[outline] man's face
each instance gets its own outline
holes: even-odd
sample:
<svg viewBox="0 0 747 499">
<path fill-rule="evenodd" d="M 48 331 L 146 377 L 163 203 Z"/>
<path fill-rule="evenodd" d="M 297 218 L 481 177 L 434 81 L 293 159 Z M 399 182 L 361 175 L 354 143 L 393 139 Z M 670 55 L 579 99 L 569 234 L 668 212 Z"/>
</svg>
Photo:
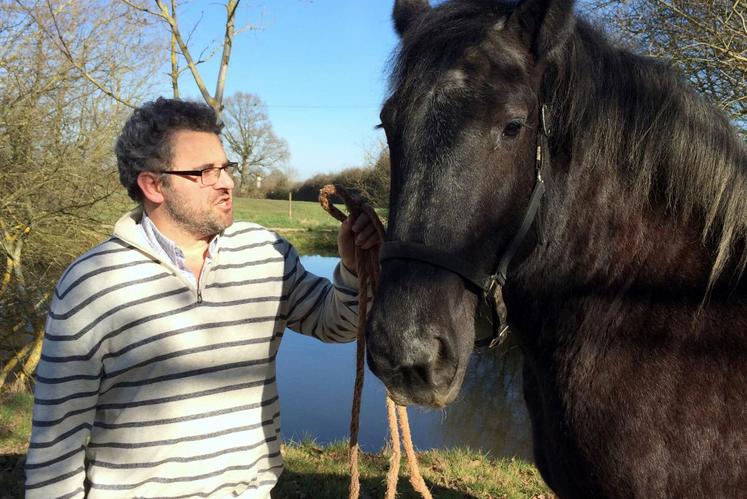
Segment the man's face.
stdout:
<svg viewBox="0 0 747 499">
<path fill-rule="evenodd" d="M 164 201 L 162 205 L 174 224 L 198 238 L 212 237 L 232 224 L 233 220 L 232 205 L 232 190 L 234 186 L 233 180 L 227 172 L 222 172 L 216 184 L 209 186 L 203 185 L 199 176 L 191 176 L 171 175 L 163 188 Z M 219 137 L 215 133 L 181 130 L 171 135 L 171 170 L 201 170 L 205 168 L 222 166 L 228 161 Z"/>
</svg>

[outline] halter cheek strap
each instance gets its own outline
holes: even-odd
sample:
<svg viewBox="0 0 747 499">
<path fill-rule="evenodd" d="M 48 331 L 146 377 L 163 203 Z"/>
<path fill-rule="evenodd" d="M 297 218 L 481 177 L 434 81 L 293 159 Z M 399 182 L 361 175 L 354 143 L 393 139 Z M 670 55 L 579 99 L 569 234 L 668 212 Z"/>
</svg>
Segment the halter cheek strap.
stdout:
<svg viewBox="0 0 747 499">
<path fill-rule="evenodd" d="M 549 131 L 546 118 L 546 105 L 541 105 L 540 110 L 540 126 L 537 137 L 535 168 L 535 184 L 521 226 L 501 256 L 494 271 L 490 274 L 483 273 L 471 262 L 439 249 L 416 243 L 397 241 L 387 241 L 381 246 L 380 261 L 396 259 L 412 260 L 428 264 L 457 274 L 481 291 L 485 300 L 491 307 L 494 318 L 492 336 L 489 341 L 489 348 L 499 344 L 506 338 L 508 330 L 507 313 L 502 293 L 502 287 L 506 284 L 508 268 L 511 262 L 532 226 L 536 222 L 541 245 L 543 241 L 543 231 L 541 219 L 538 215 L 546 188 L 542 175 L 543 171 L 547 172 L 550 168 L 549 147 L 548 143 Z"/>
</svg>

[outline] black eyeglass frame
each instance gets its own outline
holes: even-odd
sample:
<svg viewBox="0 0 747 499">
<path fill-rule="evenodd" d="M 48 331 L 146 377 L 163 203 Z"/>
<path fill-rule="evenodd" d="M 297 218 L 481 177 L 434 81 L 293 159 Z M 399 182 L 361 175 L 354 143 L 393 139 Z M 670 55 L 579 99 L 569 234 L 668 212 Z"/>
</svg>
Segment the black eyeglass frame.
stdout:
<svg viewBox="0 0 747 499">
<path fill-rule="evenodd" d="M 158 172 L 159 173 L 184 176 L 199 176 L 201 184 L 207 186 L 215 185 L 218 181 L 220 177 L 220 171 L 225 171 L 232 168 L 238 170 L 239 162 L 230 161 L 219 167 L 209 167 L 199 170 L 166 170 Z M 213 172 L 219 169 L 218 175 L 215 176 L 215 181 L 211 183 L 205 183 L 205 172 Z"/>
</svg>

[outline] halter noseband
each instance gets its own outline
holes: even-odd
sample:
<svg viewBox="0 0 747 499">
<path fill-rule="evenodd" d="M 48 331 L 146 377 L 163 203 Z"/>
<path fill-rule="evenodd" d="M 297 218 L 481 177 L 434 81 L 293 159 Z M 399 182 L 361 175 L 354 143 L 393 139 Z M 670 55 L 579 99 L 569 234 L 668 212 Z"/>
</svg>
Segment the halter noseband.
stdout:
<svg viewBox="0 0 747 499">
<path fill-rule="evenodd" d="M 399 259 L 419 261 L 457 274 L 482 291 L 483 297 L 491 308 L 494 317 L 492 336 L 489 340 L 489 347 L 491 348 L 501 343 L 507 335 L 508 329 L 506 308 L 503 301 L 502 288 L 506 283 L 508 267 L 530 229 L 536 219 L 541 242 L 542 238 L 541 218 L 537 218 L 545 190 L 542 172 L 549 170 L 549 147 L 548 142 L 549 132 L 546 116 L 546 105 L 541 105 L 540 110 L 540 125 L 537 135 L 535 170 L 535 184 L 521 226 L 500 258 L 492 274 L 486 274 L 475 268 L 474 264 L 445 251 L 417 243 L 398 241 L 388 241 L 383 243 L 380 253 L 380 261 Z M 476 341 L 478 345 L 484 341 Z"/>
</svg>

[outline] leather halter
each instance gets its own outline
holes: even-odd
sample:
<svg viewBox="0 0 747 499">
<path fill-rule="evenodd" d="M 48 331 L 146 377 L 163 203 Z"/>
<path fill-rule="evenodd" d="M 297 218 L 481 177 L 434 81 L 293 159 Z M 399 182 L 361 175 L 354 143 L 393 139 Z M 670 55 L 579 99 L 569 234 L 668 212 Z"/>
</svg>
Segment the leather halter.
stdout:
<svg viewBox="0 0 747 499">
<path fill-rule="evenodd" d="M 549 132 L 546 116 L 546 105 L 541 105 L 540 110 L 540 125 L 537 135 L 535 170 L 535 184 L 521 226 L 501 256 L 493 272 L 489 274 L 482 273 L 474 264 L 448 252 L 422 244 L 400 241 L 388 241 L 383 243 L 380 253 L 380 262 L 396 259 L 412 260 L 428 264 L 457 274 L 482 291 L 484 300 L 490 306 L 494 317 L 492 335 L 487 341 L 475 340 L 478 345 L 488 342 L 490 348 L 500 344 L 506 338 L 508 330 L 506 306 L 503 301 L 502 288 L 506 283 L 509 265 L 536 219 L 541 244 L 542 236 L 541 218 L 537 218 L 545 191 L 545 184 L 542 176 L 543 170 L 547 172 L 550 163 L 548 142 Z"/>
</svg>

